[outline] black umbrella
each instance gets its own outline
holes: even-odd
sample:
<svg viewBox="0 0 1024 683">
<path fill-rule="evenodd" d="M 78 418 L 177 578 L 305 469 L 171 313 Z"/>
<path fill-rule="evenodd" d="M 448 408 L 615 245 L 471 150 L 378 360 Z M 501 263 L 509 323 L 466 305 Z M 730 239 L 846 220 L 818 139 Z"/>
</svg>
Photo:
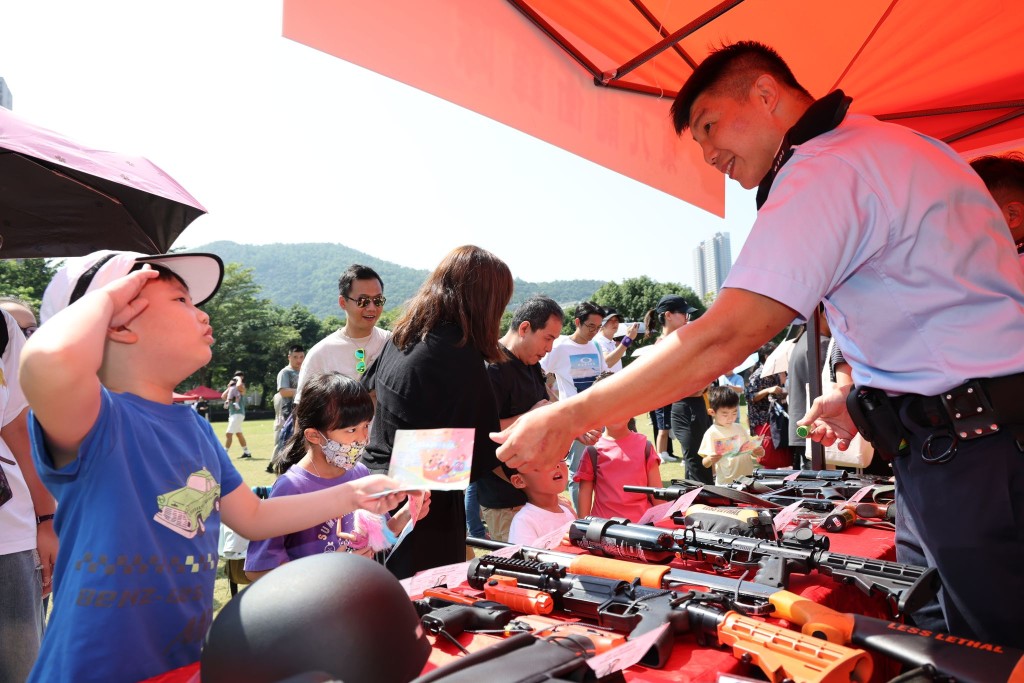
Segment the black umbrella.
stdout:
<svg viewBox="0 0 1024 683">
<path fill-rule="evenodd" d="M 163 171 L 147 159 L 87 148 L 46 129 L 31 124 L 0 107 L 0 258 L 64 257 L 84 255 L 100 249 L 128 250 L 151 254 L 167 252 L 177 237 L 191 222 L 206 211 L 201 204 Z"/>
</svg>

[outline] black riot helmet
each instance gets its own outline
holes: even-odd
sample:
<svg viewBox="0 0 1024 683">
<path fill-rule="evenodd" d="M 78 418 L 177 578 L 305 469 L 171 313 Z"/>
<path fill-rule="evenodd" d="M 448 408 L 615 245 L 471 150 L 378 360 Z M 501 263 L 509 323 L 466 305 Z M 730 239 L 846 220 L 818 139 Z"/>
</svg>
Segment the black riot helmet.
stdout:
<svg viewBox="0 0 1024 683">
<path fill-rule="evenodd" d="M 412 603 L 398 580 L 387 570 L 368 558 L 348 553 L 330 553 L 305 557 L 285 564 L 265 575 L 224 606 L 210 627 L 202 653 L 200 670 L 202 683 L 276 683 L 315 671 L 346 683 L 407 683 L 420 674 L 431 649 Z"/>
</svg>

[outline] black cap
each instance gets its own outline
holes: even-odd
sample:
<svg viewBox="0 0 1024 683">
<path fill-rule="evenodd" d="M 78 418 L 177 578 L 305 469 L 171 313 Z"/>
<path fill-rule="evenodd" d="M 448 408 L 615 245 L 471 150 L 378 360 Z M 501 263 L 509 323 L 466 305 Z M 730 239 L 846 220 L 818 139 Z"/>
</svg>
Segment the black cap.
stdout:
<svg viewBox="0 0 1024 683">
<path fill-rule="evenodd" d="M 689 305 L 687 301 L 679 295 L 670 294 L 661 297 L 656 307 L 657 313 L 662 314 L 668 312 L 691 314 L 697 312 L 697 309 Z"/>
<path fill-rule="evenodd" d="M 608 308 L 605 312 L 606 313 L 602 320 L 601 326 L 603 326 L 609 322 L 613 318 L 617 318 L 621 324 L 623 321 L 623 316 L 613 309 Z"/>
</svg>

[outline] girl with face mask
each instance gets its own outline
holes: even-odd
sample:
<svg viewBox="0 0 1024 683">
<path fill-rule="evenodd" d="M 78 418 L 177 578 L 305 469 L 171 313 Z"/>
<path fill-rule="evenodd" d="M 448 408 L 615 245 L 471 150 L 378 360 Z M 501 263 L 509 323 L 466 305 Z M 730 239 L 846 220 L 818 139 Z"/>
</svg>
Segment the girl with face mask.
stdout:
<svg viewBox="0 0 1024 683">
<path fill-rule="evenodd" d="M 293 495 L 332 487 L 371 474 L 359 460 L 368 440 L 370 422 L 374 411 L 370 395 L 359 383 L 337 372 L 311 376 L 302 387 L 301 400 L 294 408 L 295 430 L 285 446 L 285 455 L 278 464 L 278 478 L 270 493 L 270 497 Z M 254 542 L 249 545 L 245 566 L 246 574 L 252 581 L 287 561 L 310 555 L 329 552 L 351 552 L 371 556 L 384 539 L 399 533 L 410 518 L 410 505 L 407 501 L 394 516 L 378 518 L 363 512 L 325 521 L 317 526 L 295 533 Z M 429 493 L 425 493 L 418 517 L 422 518 L 429 511 Z"/>
</svg>

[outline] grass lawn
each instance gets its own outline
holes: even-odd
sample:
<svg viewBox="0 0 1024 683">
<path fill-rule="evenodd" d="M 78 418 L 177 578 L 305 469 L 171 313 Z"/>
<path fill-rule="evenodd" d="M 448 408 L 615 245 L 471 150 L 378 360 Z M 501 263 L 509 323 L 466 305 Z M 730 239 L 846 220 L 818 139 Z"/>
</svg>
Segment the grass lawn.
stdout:
<svg viewBox="0 0 1024 683">
<path fill-rule="evenodd" d="M 248 486 L 268 486 L 274 483 L 275 476 L 266 472 L 273 449 L 273 420 L 245 420 L 244 425 L 244 433 L 249 447 L 254 457 L 250 459 L 240 459 L 241 449 L 237 443 L 233 443 L 229 454 Z M 231 598 L 228 581 L 224 574 L 224 567 L 222 562 L 218 568 L 214 594 L 214 614 Z M 663 482 L 683 477 L 684 469 L 681 463 L 674 462 L 660 465 Z M 636 418 L 637 429 L 655 443 L 653 429 L 648 416 L 644 414 Z M 222 439 L 226 428 L 227 422 L 214 422 L 213 426 L 215 431 Z M 741 419 L 745 424 L 746 418 L 745 407 L 741 407 Z M 681 452 L 677 442 L 674 446 L 677 457 Z"/>
</svg>

